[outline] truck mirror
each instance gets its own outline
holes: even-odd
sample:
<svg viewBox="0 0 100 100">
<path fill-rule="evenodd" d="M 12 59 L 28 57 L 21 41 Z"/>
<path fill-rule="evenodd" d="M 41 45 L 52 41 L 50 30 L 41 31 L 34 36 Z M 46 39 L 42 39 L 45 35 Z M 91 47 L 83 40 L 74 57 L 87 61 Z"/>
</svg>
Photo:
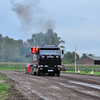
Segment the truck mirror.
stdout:
<svg viewBox="0 0 100 100">
<path fill-rule="evenodd" d="M 64 50 L 62 50 L 62 54 L 64 54 Z"/>
</svg>

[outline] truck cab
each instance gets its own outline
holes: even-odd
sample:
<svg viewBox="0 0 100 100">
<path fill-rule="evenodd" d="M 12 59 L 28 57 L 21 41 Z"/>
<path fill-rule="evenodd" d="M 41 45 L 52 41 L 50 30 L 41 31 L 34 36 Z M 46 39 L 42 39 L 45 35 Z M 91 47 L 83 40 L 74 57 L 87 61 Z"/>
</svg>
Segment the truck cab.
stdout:
<svg viewBox="0 0 100 100">
<path fill-rule="evenodd" d="M 37 47 L 39 48 L 37 49 L 32 48 L 34 49 L 31 48 L 31 63 L 32 69 L 31 67 L 32 74 L 35 74 L 39 76 L 41 73 L 44 74 L 48 73 L 53 75 L 54 77 L 56 73 L 57 76 L 60 76 L 60 71 L 62 67 L 61 60 L 61 52 L 63 55 L 63 51 L 62 51 L 59 49 L 61 48 L 56 45 L 43 45 L 41 47 Z"/>
</svg>

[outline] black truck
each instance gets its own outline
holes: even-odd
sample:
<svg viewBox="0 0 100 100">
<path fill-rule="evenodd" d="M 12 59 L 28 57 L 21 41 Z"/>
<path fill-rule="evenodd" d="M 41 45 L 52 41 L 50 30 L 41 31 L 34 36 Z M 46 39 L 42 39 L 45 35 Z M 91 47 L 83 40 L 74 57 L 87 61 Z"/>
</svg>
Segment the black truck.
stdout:
<svg viewBox="0 0 100 100">
<path fill-rule="evenodd" d="M 41 73 L 44 74 L 48 73 L 53 75 L 54 77 L 56 73 L 58 77 L 59 75 L 60 77 L 60 72 L 62 67 L 61 60 L 61 54 L 65 53 L 64 52 L 64 51 L 59 49 L 61 48 L 56 45 L 42 45 L 41 47 L 35 48 L 31 48 L 31 64 L 27 64 L 26 67 L 26 73 L 30 73 L 35 75 L 35 74 L 39 76 Z"/>
</svg>

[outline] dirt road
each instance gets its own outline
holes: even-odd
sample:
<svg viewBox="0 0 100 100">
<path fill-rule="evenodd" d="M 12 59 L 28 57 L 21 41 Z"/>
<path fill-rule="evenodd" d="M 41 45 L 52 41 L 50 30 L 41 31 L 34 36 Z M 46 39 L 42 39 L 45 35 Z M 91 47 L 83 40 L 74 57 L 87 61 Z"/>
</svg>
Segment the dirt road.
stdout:
<svg viewBox="0 0 100 100">
<path fill-rule="evenodd" d="M 61 73 L 61 75 L 60 77 L 54 76 L 38 76 L 28 75 L 23 72 L 17 71 L 0 71 L 0 73 L 6 74 L 7 76 L 16 81 L 15 86 L 21 93 L 28 97 L 29 100 L 100 100 L 100 76 L 95 76 L 83 75 L 73 74 Z"/>
</svg>

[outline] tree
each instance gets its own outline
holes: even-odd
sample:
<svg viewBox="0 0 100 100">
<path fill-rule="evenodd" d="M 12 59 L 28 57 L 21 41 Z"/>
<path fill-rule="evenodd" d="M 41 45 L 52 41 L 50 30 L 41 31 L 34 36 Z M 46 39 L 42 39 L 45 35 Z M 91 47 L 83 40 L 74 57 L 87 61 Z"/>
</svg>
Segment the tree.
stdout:
<svg viewBox="0 0 100 100">
<path fill-rule="evenodd" d="M 69 52 L 65 53 L 63 58 L 62 59 L 63 63 L 70 64 L 75 61 L 75 52 L 73 51 L 74 52 L 67 51 Z M 78 53 L 77 56 L 77 60 L 79 60 L 80 59 Z"/>
<path fill-rule="evenodd" d="M 92 54 L 88 54 L 88 56 L 93 56 L 91 57 L 95 56 Z"/>
<path fill-rule="evenodd" d="M 82 58 L 83 58 L 88 55 L 85 53 L 83 53 L 81 57 Z"/>
<path fill-rule="evenodd" d="M 0 36 L 0 47 L 1 45 L 0 54 L 0 62 L 22 62 L 26 61 L 25 56 L 27 53 L 25 52 L 27 52 L 29 48 L 27 48 L 28 46 L 28 44 L 24 42 L 23 44 L 23 40 L 19 39 L 21 40 L 18 40 L 18 41 L 8 37 L 9 36 L 4 37 L 3 38 L 1 34 Z"/>
<path fill-rule="evenodd" d="M 41 33 L 43 32 L 39 33 L 33 34 L 31 39 L 28 39 L 27 41 L 30 46 L 34 46 L 35 47 L 40 46 L 44 44 L 53 44 L 58 45 L 64 48 L 64 46 L 59 44 L 63 44 L 66 42 L 63 40 L 61 40 L 61 38 L 57 36 L 57 33 L 53 33 L 52 29 L 48 29 L 47 33 Z"/>
</svg>

